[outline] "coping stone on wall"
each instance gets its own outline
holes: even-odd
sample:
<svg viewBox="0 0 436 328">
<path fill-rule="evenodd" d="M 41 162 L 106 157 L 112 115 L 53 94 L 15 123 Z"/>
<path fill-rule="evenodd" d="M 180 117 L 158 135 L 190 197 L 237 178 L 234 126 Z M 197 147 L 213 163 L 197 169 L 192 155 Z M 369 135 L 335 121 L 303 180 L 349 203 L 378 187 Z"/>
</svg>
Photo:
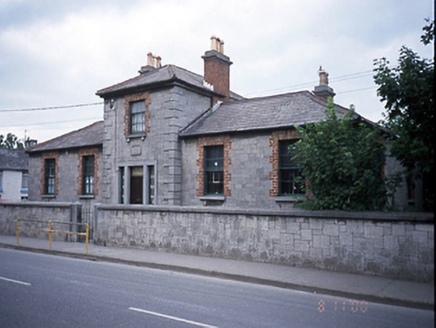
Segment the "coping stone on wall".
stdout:
<svg viewBox="0 0 436 328">
<path fill-rule="evenodd" d="M 80 204 L 79 202 L 74 202 L 76 203 L 70 202 L 58 202 L 30 201 L 27 201 L 23 202 L 10 202 L 0 203 L 0 206 L 4 205 L 7 206 L 28 207 L 40 206 L 41 207 L 71 207 L 69 206 Z"/>
<path fill-rule="evenodd" d="M 96 204 L 96 210 L 119 210 L 159 212 L 203 213 L 230 215 L 246 215 L 269 216 L 294 217 L 305 218 L 319 218 L 342 219 L 349 219 L 379 221 L 396 221 L 419 222 L 423 222 L 427 223 L 434 222 L 434 213 L 402 212 L 363 212 L 331 211 L 309 211 L 296 209 L 285 211 L 262 210 L 250 209 L 226 208 L 197 207 L 193 206 L 167 206 L 145 205 L 116 205 Z"/>
</svg>

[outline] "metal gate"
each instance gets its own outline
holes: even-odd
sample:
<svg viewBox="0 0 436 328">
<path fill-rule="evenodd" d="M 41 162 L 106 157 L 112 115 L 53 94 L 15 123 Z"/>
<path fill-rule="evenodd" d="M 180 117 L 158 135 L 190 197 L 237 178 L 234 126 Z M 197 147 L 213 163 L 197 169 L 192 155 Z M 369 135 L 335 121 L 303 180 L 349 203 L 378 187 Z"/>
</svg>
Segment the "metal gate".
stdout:
<svg viewBox="0 0 436 328">
<path fill-rule="evenodd" d="M 94 208 L 93 204 L 81 204 L 83 205 L 79 207 L 78 216 L 78 223 L 88 224 L 89 226 L 89 241 L 93 240 L 93 235 L 95 223 L 94 213 Z M 86 232 L 84 231 L 84 226 L 77 226 L 78 232 Z M 81 235 L 78 240 L 81 242 L 85 242 L 85 238 Z"/>
</svg>

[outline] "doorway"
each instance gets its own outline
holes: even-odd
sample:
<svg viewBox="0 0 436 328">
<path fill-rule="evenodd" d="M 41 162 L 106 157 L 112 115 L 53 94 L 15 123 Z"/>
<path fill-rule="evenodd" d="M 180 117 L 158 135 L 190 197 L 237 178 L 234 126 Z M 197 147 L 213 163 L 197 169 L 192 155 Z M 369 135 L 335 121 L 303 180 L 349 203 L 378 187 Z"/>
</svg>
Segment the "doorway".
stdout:
<svg viewBox="0 0 436 328">
<path fill-rule="evenodd" d="M 143 204 L 143 182 L 144 176 L 143 167 L 141 166 L 130 167 L 130 204 Z"/>
</svg>

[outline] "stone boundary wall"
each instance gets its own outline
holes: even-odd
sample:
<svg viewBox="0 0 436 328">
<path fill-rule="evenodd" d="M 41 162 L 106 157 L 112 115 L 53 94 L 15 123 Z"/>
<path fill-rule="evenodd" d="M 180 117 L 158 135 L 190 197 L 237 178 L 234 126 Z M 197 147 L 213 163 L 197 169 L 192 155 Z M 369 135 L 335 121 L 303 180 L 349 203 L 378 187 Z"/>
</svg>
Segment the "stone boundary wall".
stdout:
<svg viewBox="0 0 436 328">
<path fill-rule="evenodd" d="M 25 229 L 48 229 L 48 221 L 76 222 L 80 205 L 79 203 L 42 202 L 19 202 L 15 203 L 0 203 L 0 234 L 5 235 L 16 235 L 16 219 L 27 219 L 44 221 L 45 223 L 24 221 L 20 221 L 20 226 L 24 229 L 20 231 L 20 237 L 28 237 L 33 238 L 48 239 L 48 233 L 28 230 Z M 52 233 L 52 241 L 66 241 L 75 239 L 65 234 Z M 52 229 L 66 231 L 72 231 L 73 227 L 70 225 L 52 223 Z"/>
<path fill-rule="evenodd" d="M 110 205 L 96 205 L 96 232 L 94 236 L 94 242 L 100 245 L 141 248 L 152 250 L 263 262 L 352 273 L 360 273 L 425 282 L 434 280 L 434 218 L 432 213 L 408 213 L 338 212 L 334 211 L 314 212 L 295 210 L 291 212 L 253 211 L 192 207 L 174 207 Z"/>
</svg>

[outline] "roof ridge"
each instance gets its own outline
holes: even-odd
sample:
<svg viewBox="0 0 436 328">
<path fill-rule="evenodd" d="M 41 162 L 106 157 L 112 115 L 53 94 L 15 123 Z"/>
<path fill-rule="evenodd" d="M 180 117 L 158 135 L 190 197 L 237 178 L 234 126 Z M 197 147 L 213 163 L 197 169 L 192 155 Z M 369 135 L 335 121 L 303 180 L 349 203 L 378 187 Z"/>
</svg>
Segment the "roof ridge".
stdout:
<svg viewBox="0 0 436 328">
<path fill-rule="evenodd" d="M 174 68 L 174 65 L 169 64 L 164 66 L 168 66 L 168 70 L 170 71 L 170 75 L 172 75 L 172 78 L 177 78 L 177 74 L 175 72 L 173 68 Z"/>
<path fill-rule="evenodd" d="M 95 93 L 98 95 L 104 94 L 105 92 L 109 90 L 117 87 L 121 87 L 133 81 L 143 78 L 152 76 L 158 74 L 158 72 L 163 70 L 164 69 L 170 69 L 171 71 L 171 66 L 176 66 L 171 64 L 167 64 L 165 65 L 160 67 L 146 74 L 140 74 L 134 77 L 128 79 L 124 81 L 117 83 L 105 88 L 99 90 Z M 175 76 L 174 72 L 172 76 Z"/>
<path fill-rule="evenodd" d="M 300 91 L 288 92 L 284 93 L 271 95 L 255 97 L 251 98 L 245 98 L 240 100 L 236 100 L 241 102 L 244 101 L 251 101 L 262 100 L 270 98 L 274 98 L 286 96 L 291 95 L 293 95 L 305 93 L 310 93 L 310 92 L 306 90 L 302 90 Z"/>
<path fill-rule="evenodd" d="M 200 74 L 194 72 L 182 67 L 172 64 L 168 64 L 168 65 L 176 68 L 189 73 L 197 76 L 198 77 L 203 78 L 204 80 L 204 76 Z"/>
</svg>

